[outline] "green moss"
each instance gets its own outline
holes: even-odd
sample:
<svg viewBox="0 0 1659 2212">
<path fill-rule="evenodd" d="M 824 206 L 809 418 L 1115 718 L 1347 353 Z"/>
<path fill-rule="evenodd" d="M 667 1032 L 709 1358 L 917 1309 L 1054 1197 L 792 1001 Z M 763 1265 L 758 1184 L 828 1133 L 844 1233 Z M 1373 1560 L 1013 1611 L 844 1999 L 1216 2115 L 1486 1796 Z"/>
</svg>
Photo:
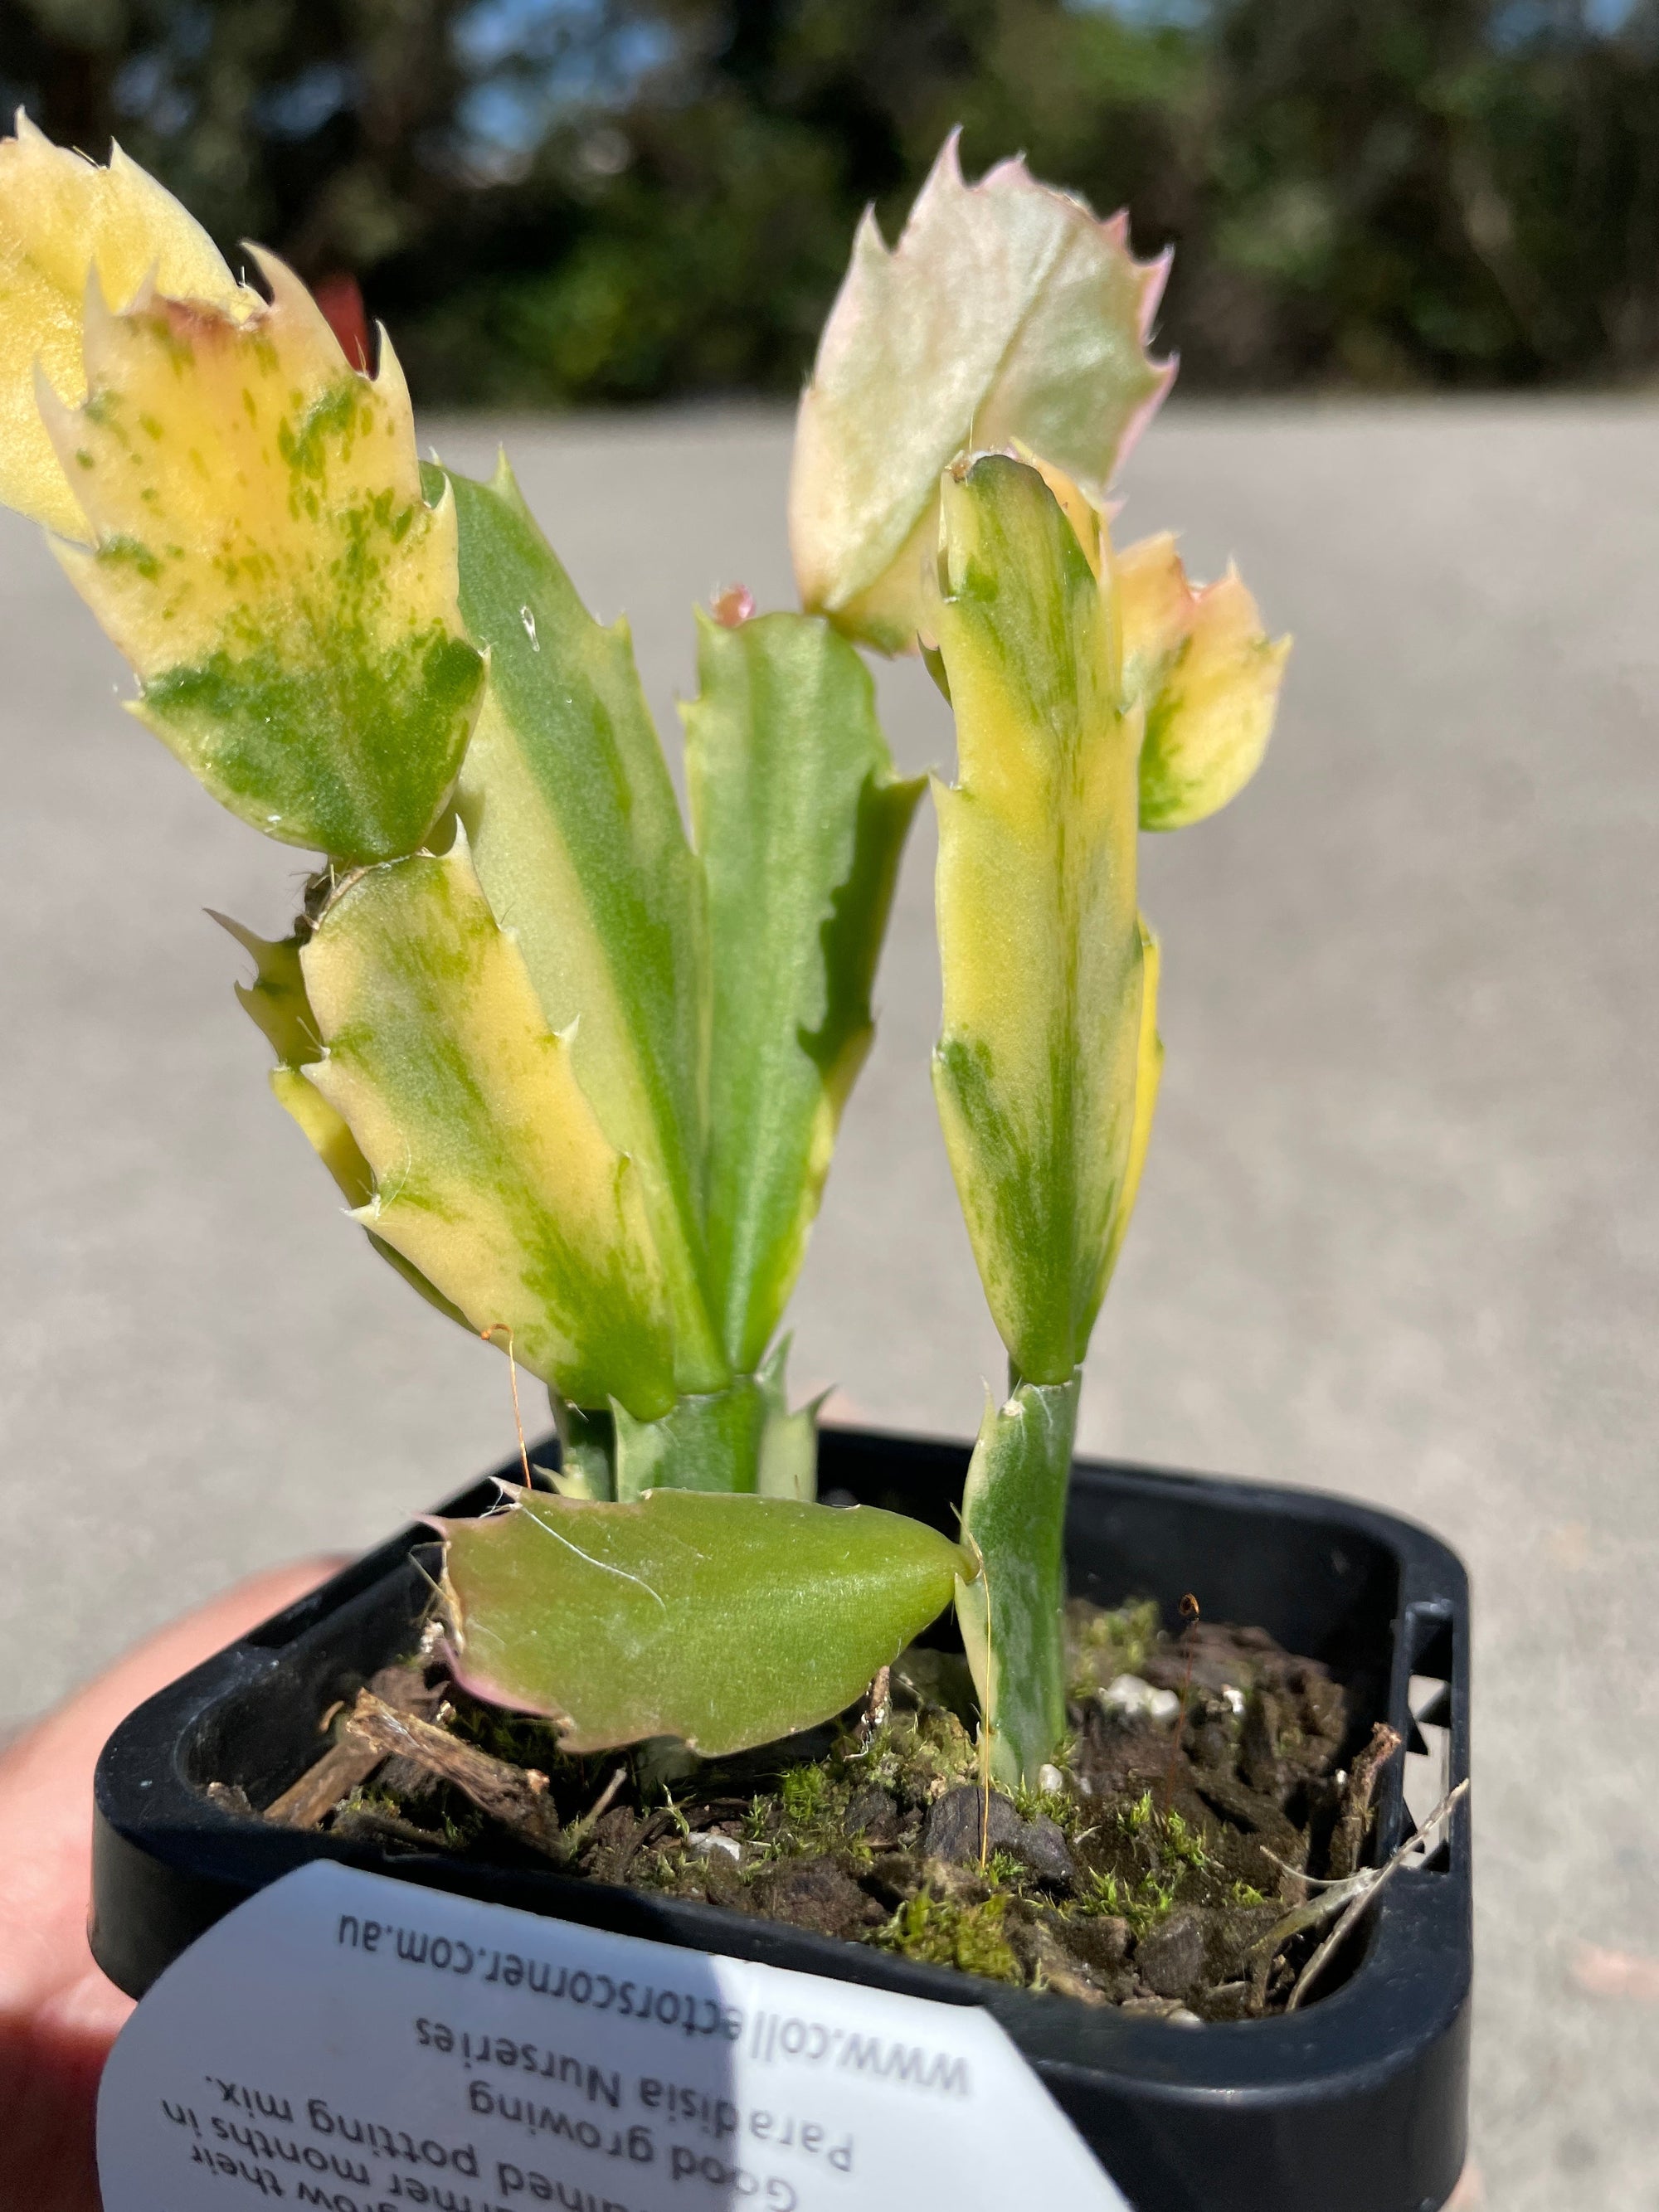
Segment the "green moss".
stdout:
<svg viewBox="0 0 1659 2212">
<path fill-rule="evenodd" d="M 915 1716 L 896 1716 L 890 1729 L 891 1753 L 895 1763 L 895 1778 L 902 1783 L 929 1787 L 936 1782 L 950 1786 L 978 1778 L 979 1763 L 977 1750 L 967 1729 L 952 1712 L 934 1711 Z"/>
<path fill-rule="evenodd" d="M 823 1765 L 802 1765 L 789 1768 L 781 1778 L 778 1790 L 786 1818 L 795 1826 L 807 1826 L 815 1824 L 825 1811 L 830 1790 L 830 1778 Z"/>
<path fill-rule="evenodd" d="M 1044 1817 L 1057 1825 L 1067 1837 L 1075 1834 L 1083 1823 L 1083 1807 L 1066 1791 L 1042 1791 L 1020 1785 L 1011 1793 L 1017 1812 L 1028 1821 Z"/>
<path fill-rule="evenodd" d="M 1211 1862 L 1201 1837 L 1192 1829 L 1179 1813 L 1172 1809 L 1164 1821 L 1161 1842 L 1164 1855 L 1194 1869 L 1206 1869 Z"/>
<path fill-rule="evenodd" d="M 1067 1674 L 1073 1698 L 1085 1704 L 1120 1674 L 1139 1674 L 1157 1643 L 1160 1625 L 1160 1610 L 1153 1600 L 1132 1601 L 1109 1612 L 1101 1613 L 1084 1601 L 1074 1601 L 1067 1607 L 1066 1623 Z"/>
<path fill-rule="evenodd" d="M 976 1748 L 957 1715 L 937 1705 L 915 1711 L 904 1701 L 873 1731 L 856 1708 L 822 1759 L 775 1765 L 763 1757 L 684 1765 L 660 1773 L 647 1759 L 637 1772 L 630 1808 L 653 1826 L 621 1878 L 635 1889 L 769 1913 L 780 1877 L 808 1862 L 827 1861 L 896 1911 L 860 1937 L 890 1954 L 1029 1988 L 1073 1990 L 1085 1969 L 1066 1960 L 1109 1958 L 1115 1976 L 1119 1952 L 1098 1933 L 1084 1940 L 1079 1923 L 1108 1917 L 1125 1923 L 1132 1943 L 1150 1936 L 1175 1912 L 1235 1915 L 1259 1916 L 1243 1940 L 1254 1941 L 1273 1899 L 1260 1888 L 1259 1847 L 1188 1791 L 1165 1811 L 1159 1780 L 1088 1797 L 1019 1791 L 1013 1801 L 1021 1817 L 1054 1819 L 1067 1835 L 1079 1878 L 1075 1893 L 1050 1895 L 1010 1851 L 993 1850 L 985 1864 L 943 1867 L 924 1856 L 926 1815 L 945 1790 L 978 1780 Z M 447 1726 L 514 1765 L 545 1771 L 569 1838 L 615 1771 L 617 1753 L 574 1759 L 559 1752 L 544 1723 L 479 1705 L 457 1692 Z M 445 1832 L 453 1849 L 477 1849 L 489 1827 L 450 1790 L 404 1808 L 371 1788 L 352 1801 Z M 741 1809 L 741 1863 L 688 1848 L 689 1832 Z M 875 1842 L 848 1831 L 849 1805 L 873 1783 L 887 1793 L 894 1812 L 881 1814 Z M 586 1835 L 574 1852 L 581 1873 L 609 1880 L 605 1856 L 585 1852 Z M 1099 1641 L 1103 1665 L 1118 1665 L 1129 1655 L 1121 1636 Z"/>
<path fill-rule="evenodd" d="M 1145 1876 L 1132 1894 L 1126 1899 L 1124 1916 L 1138 1940 L 1168 1916 L 1173 1906 L 1179 1885 L 1150 1874 Z"/>
<path fill-rule="evenodd" d="M 757 1849 L 768 1846 L 773 1813 L 773 1801 L 768 1797 L 757 1795 L 752 1798 L 748 1810 L 744 1818 L 743 1839 L 746 1845 Z"/>
<path fill-rule="evenodd" d="M 1086 1876 L 1084 1889 L 1074 1908 L 1081 1917 L 1125 1917 L 1126 1893 L 1118 1875 L 1109 1869 L 1091 1869 Z"/>
<path fill-rule="evenodd" d="M 1152 1823 L 1154 1808 L 1152 1791 L 1149 1788 L 1132 1804 L 1122 1809 L 1119 1814 L 1119 1826 L 1128 1835 L 1138 1835 L 1149 1828 Z"/>
<path fill-rule="evenodd" d="M 369 1784 L 361 1786 L 350 1792 L 344 1802 L 346 1810 L 368 1812 L 398 1817 L 405 1817 L 404 1805 L 392 1791 Z"/>
<path fill-rule="evenodd" d="M 883 1948 L 920 1963 L 949 1966 L 1002 1982 L 1021 1984 L 1027 1978 L 1007 1939 L 1005 1923 L 1011 1899 L 1006 1892 L 994 1893 L 981 1903 L 955 1903 L 923 1893 L 900 1906 L 877 1940 Z"/>
</svg>

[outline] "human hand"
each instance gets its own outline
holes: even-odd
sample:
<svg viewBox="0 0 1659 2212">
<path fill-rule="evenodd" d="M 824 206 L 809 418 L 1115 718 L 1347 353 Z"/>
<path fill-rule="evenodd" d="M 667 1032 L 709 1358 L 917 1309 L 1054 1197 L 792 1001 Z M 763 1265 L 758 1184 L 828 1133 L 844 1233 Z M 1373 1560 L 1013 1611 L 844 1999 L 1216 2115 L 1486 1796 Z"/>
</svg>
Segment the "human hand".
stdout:
<svg viewBox="0 0 1659 2212">
<path fill-rule="evenodd" d="M 119 1722 L 145 1698 L 319 1583 L 340 1563 L 313 1558 L 255 1576 L 153 1637 L 0 1753 L 0 1851 L 4 1853 L 0 1906 L 0 2212 L 99 2212 L 94 2127 L 98 2082 L 108 2050 L 133 2006 L 94 1963 L 85 1932 L 90 1881 L 93 1774 L 101 1746 Z"/>
</svg>

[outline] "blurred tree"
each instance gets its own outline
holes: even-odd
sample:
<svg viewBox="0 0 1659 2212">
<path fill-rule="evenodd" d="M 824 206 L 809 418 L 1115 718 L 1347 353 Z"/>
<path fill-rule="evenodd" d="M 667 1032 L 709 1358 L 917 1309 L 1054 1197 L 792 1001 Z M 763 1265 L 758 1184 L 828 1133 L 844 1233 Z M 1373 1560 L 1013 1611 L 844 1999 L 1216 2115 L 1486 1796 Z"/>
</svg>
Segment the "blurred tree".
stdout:
<svg viewBox="0 0 1659 2212">
<path fill-rule="evenodd" d="M 112 135 L 171 185 L 226 244 L 252 235 L 276 244 L 310 278 L 371 267 L 422 236 L 441 215 L 451 187 L 440 166 L 426 159 L 428 140 L 449 123 L 460 81 L 452 37 L 462 0 L 11 0 L 0 17 L 0 76 L 50 134 L 102 157 Z"/>
<path fill-rule="evenodd" d="M 724 386 L 787 390 L 801 379 L 863 205 L 873 201 L 890 238 L 947 131 L 960 122 L 969 172 L 1023 147 L 1041 174 L 1060 178 L 1108 210 L 1133 198 L 1140 236 L 1159 244 L 1185 227 L 1192 162 L 1184 143 L 1201 129 L 1206 65 L 1191 33 L 1171 23 L 1130 24 L 1108 8 L 1074 13 L 1050 0 L 913 0 L 901 11 L 879 0 L 659 0 L 630 19 L 640 68 L 631 88 L 603 112 L 590 104 L 553 123 L 522 191 L 565 249 L 532 280 L 514 258 L 477 274 L 422 331 L 416 365 L 428 383 L 453 390 L 482 325 L 500 340 L 484 389 L 509 400 L 576 391 L 611 398 Z"/>
<path fill-rule="evenodd" d="M 1659 20 L 1651 5 L 1594 0 L 1223 0 L 1212 16 L 1214 108 L 1206 142 L 1197 265 L 1188 271 L 1184 337 L 1207 374 L 1279 384 L 1312 375 L 1382 386 L 1429 380 L 1524 381 L 1554 374 L 1615 374 L 1653 365 L 1659 262 Z"/>
<path fill-rule="evenodd" d="M 358 276 L 426 398 L 519 403 L 795 386 L 864 204 L 873 200 L 890 238 L 945 131 L 960 122 L 969 173 L 1015 149 L 1104 209 L 1129 204 L 1140 250 L 1178 248 L 1163 331 L 1198 385 L 1483 383 L 1649 375 L 1659 360 L 1659 0 L 909 0 L 902 10 L 882 0 L 8 0 L 0 12 L 0 86 L 56 136 L 101 155 L 112 131 L 193 207 L 228 248 L 247 235 L 274 244 L 314 283 Z"/>
</svg>

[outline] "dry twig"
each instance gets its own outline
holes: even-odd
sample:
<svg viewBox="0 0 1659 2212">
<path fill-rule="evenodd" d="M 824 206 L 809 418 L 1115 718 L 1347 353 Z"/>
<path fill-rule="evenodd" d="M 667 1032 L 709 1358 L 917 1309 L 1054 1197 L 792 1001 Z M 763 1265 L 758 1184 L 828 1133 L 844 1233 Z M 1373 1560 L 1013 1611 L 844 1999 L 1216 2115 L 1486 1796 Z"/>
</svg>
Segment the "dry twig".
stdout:
<svg viewBox="0 0 1659 2212">
<path fill-rule="evenodd" d="M 567 1855 L 546 1775 L 521 1768 L 479 1750 L 428 1722 L 396 1711 L 366 1689 L 360 1694 L 345 1723 L 345 1735 L 376 1750 L 380 1757 L 404 1756 L 459 1789 L 480 1809 L 548 1855 L 562 1859 Z"/>
<path fill-rule="evenodd" d="M 1334 1928 L 1311 1956 L 1294 1984 L 1286 2005 L 1286 2011 L 1294 2011 L 1346 1936 L 1419 1842 L 1431 1833 L 1470 1788 L 1468 1777 L 1443 1799 L 1426 1820 L 1404 1841 L 1381 1869 L 1364 1869 L 1352 1879 L 1364 1885 L 1347 1904 Z M 1320 1902 L 1328 1905 L 1333 1901 L 1328 1897 Z"/>
<path fill-rule="evenodd" d="M 1401 1747 L 1402 1738 L 1392 1727 L 1381 1721 L 1376 1723 L 1370 1741 L 1354 1760 L 1330 1847 L 1330 1863 L 1334 1875 L 1341 1879 L 1358 1871 L 1370 1823 L 1374 1791 L 1382 1771 Z"/>
<path fill-rule="evenodd" d="M 387 1754 L 343 1731 L 321 1758 L 264 1809 L 264 1817 L 269 1821 L 301 1830 L 315 1829 L 342 1799 L 369 1778 Z M 412 1713 L 430 1712 L 437 1704 L 439 1692 L 428 1691 L 418 1672 L 402 1665 L 380 1669 L 373 1679 L 370 1688 L 390 1710 Z M 325 1724 L 342 1708 L 337 1702 L 325 1717 Z"/>
</svg>

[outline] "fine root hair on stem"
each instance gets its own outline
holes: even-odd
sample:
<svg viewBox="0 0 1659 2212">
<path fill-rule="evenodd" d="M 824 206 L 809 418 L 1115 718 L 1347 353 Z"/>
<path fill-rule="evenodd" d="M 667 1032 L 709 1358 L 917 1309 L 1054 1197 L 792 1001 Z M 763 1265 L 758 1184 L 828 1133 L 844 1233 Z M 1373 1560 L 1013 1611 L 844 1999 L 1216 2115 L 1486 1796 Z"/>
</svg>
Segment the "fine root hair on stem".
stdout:
<svg viewBox="0 0 1659 2212">
<path fill-rule="evenodd" d="M 522 1422 L 513 1329 L 509 1325 L 497 1322 L 478 1333 L 485 1342 L 493 1342 L 498 1335 L 504 1335 L 509 1366 L 509 1378 L 514 1421 L 526 1492 L 532 1491 L 534 1486 Z"/>
</svg>

